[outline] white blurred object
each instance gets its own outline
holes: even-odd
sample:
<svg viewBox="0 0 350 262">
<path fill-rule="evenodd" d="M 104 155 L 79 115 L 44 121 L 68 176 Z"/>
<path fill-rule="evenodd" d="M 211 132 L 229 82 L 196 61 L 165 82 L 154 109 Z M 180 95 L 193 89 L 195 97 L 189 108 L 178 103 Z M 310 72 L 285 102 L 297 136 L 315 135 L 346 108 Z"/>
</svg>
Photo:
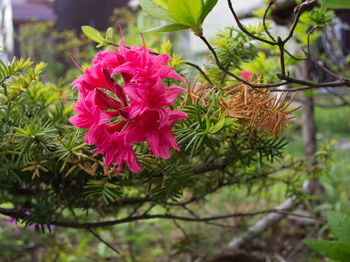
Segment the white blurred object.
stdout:
<svg viewBox="0 0 350 262">
<path fill-rule="evenodd" d="M 236 26 L 234 18 L 229 8 L 226 0 L 219 0 L 217 4 L 205 20 L 203 26 L 203 32 L 206 38 L 214 37 L 218 32 L 218 30 L 223 30 L 225 27 Z M 250 13 L 255 10 L 263 7 L 263 0 L 234 0 L 233 3 L 233 7 L 236 13 L 240 16 L 244 14 Z M 207 52 L 207 48 L 203 42 L 197 37 L 190 33 L 188 48 L 188 53 L 196 54 L 198 53 Z M 254 19 L 246 19 L 241 23 L 246 24 L 250 24 L 259 23 Z"/>
<path fill-rule="evenodd" d="M 9 0 L 0 0 L 0 47 L 2 52 L 0 52 L 0 57 L 2 61 L 6 63 L 13 55 L 14 49 L 13 25 L 12 18 L 12 10 L 11 1 Z"/>
<path fill-rule="evenodd" d="M 140 5 L 139 4 L 139 0 L 130 0 L 128 4 L 128 5 L 132 7 Z"/>
</svg>

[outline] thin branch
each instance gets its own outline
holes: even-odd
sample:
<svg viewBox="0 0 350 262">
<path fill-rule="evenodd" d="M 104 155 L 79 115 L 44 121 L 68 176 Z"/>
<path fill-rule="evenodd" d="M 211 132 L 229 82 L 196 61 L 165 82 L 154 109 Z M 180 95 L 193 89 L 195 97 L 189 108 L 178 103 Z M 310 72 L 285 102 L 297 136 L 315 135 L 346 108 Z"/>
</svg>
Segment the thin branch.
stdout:
<svg viewBox="0 0 350 262">
<path fill-rule="evenodd" d="M 129 215 L 128 217 L 132 217 L 135 213 L 136 214 L 139 209 L 145 202 L 142 202 L 138 204 Z"/>
<path fill-rule="evenodd" d="M 198 70 L 210 85 L 210 87 L 213 87 L 214 85 L 213 83 L 202 69 L 197 65 L 191 62 L 186 62 L 185 64 L 190 66 Z"/>
<path fill-rule="evenodd" d="M 319 26 L 315 26 L 309 30 L 307 34 L 307 49 L 308 51 L 307 56 L 311 58 L 310 43 L 310 37 L 313 32 L 317 29 L 319 28 Z"/>
<path fill-rule="evenodd" d="M 346 79 L 336 81 L 332 82 L 314 83 L 284 75 L 282 70 L 282 75 L 278 73 L 278 77 L 282 80 L 286 80 L 280 83 L 272 84 L 253 84 L 243 79 L 231 72 L 226 69 L 220 62 L 216 53 L 214 49 L 207 40 L 204 36 L 199 36 L 201 39 L 207 46 L 213 55 L 216 63 L 219 68 L 226 73 L 239 81 L 248 85 L 253 88 L 268 88 L 277 87 L 291 83 L 303 85 L 306 86 L 293 88 L 283 89 L 271 89 L 268 91 L 274 92 L 278 92 L 289 91 L 293 92 L 297 91 L 306 90 L 314 88 L 331 87 L 350 86 L 350 80 Z M 282 53 L 281 62 L 281 67 L 283 71 L 284 65 L 284 57 Z"/>
<path fill-rule="evenodd" d="M 0 249 L 5 250 L 7 250 L 17 252 L 32 252 L 37 249 L 43 247 L 43 245 L 36 245 L 32 244 L 26 245 L 12 245 L 0 244 Z"/>
<path fill-rule="evenodd" d="M 276 42 L 272 42 L 262 38 L 254 36 L 248 31 L 245 28 L 240 22 L 238 17 L 233 8 L 231 0 L 227 0 L 230 9 L 236 21 L 238 26 L 243 32 L 257 40 L 271 45 L 278 45 L 280 52 L 280 57 L 281 73 L 276 75 L 283 81 L 279 83 L 273 84 L 253 84 L 246 81 L 242 81 L 243 79 L 232 73 L 228 71 L 221 65 L 219 60 L 214 50 L 203 36 L 200 37 L 214 55 L 215 61 L 218 67 L 223 71 L 237 80 L 246 84 L 253 88 L 268 88 L 277 87 L 292 83 L 296 84 L 305 85 L 305 86 L 294 88 L 274 90 L 275 89 L 270 89 L 270 91 L 277 92 L 291 91 L 292 92 L 306 90 L 314 88 L 329 87 L 350 86 L 350 80 L 346 79 L 332 82 L 318 83 L 314 83 L 291 77 L 288 75 L 286 75 L 285 63 L 284 58 L 284 52 L 287 52 L 284 48 L 285 44 L 290 40 L 293 35 L 298 22 L 304 8 L 307 6 L 316 2 L 316 0 L 310 0 L 306 1 L 301 4 L 295 9 L 296 14 L 291 28 L 287 37 L 283 40 L 280 39 Z M 318 64 L 317 62 L 313 62 L 325 72 L 329 73 L 327 69 Z M 303 60 L 297 58 L 292 55 L 288 52 L 286 53 L 297 60 Z M 268 7 L 267 11 L 265 9 L 265 18 L 269 7 Z M 330 74 L 334 76 L 334 72 Z M 337 76 L 337 80 L 340 78 Z"/>
<path fill-rule="evenodd" d="M 293 59 L 299 61 L 309 61 L 319 68 L 320 69 L 330 75 L 336 79 L 339 79 L 339 76 L 335 73 L 330 70 L 326 67 L 322 65 L 317 61 L 311 58 L 313 57 L 309 56 L 308 56 L 306 52 L 304 51 L 306 55 L 306 57 L 297 57 L 289 52 L 288 50 L 284 49 L 284 52 Z"/>
<path fill-rule="evenodd" d="M 328 92 L 342 101 L 344 105 L 346 105 L 350 106 L 350 102 L 346 100 L 344 96 L 340 94 L 337 94 L 339 93 L 333 91 L 332 89 L 328 88 L 327 87 L 327 92 Z"/>
<path fill-rule="evenodd" d="M 346 79 L 344 80 L 339 80 L 337 81 L 320 83 L 309 85 L 298 87 L 293 88 L 275 89 L 269 89 L 270 92 L 291 92 L 302 91 L 317 88 L 337 87 L 343 87 L 345 86 L 350 87 L 350 81 Z"/>
<path fill-rule="evenodd" d="M 263 17 L 263 26 L 266 33 L 271 39 L 274 42 L 276 42 L 275 38 L 272 35 L 269 31 L 266 25 L 266 17 L 268 12 L 273 5 L 275 3 L 272 1 L 270 2 L 269 2 L 268 6 L 265 10 Z"/>
<path fill-rule="evenodd" d="M 252 38 L 259 41 L 266 43 L 270 45 L 277 45 L 277 43 L 272 41 L 270 41 L 252 34 L 244 27 L 240 21 L 239 17 L 238 16 L 234 10 L 231 0 L 227 0 L 228 5 L 232 14 L 233 15 L 238 27 L 240 28 L 242 32 L 243 32 Z"/>
<path fill-rule="evenodd" d="M 279 49 L 280 57 L 281 72 L 281 76 L 278 77 L 282 79 L 286 78 L 285 62 L 284 55 L 284 43 L 283 43 L 281 38 L 279 37 L 278 36 L 277 41 Z"/>
<path fill-rule="evenodd" d="M 222 71 L 231 76 L 237 80 L 253 88 L 267 88 L 276 87 L 287 84 L 287 82 L 283 82 L 274 84 L 253 84 L 248 81 L 247 81 L 233 73 L 229 71 L 221 64 L 219 59 L 214 49 L 208 41 L 203 35 L 200 36 L 200 38 L 206 45 L 213 55 L 216 63 L 217 65 Z"/>
<path fill-rule="evenodd" d="M 108 247 L 116 253 L 119 254 L 121 253 L 116 249 L 109 243 L 100 237 L 99 234 L 98 234 L 90 228 L 87 228 L 88 231 L 94 235 L 97 239 L 103 243 Z"/>
<path fill-rule="evenodd" d="M 188 238 L 188 235 L 185 229 L 179 224 L 177 220 L 172 220 L 175 226 L 181 231 L 185 238 Z"/>
<path fill-rule="evenodd" d="M 341 78 L 335 73 L 330 70 L 326 67 L 322 65 L 317 61 L 316 61 L 310 57 L 310 58 L 307 59 L 320 69 L 322 70 L 331 76 L 338 80 Z"/>
<path fill-rule="evenodd" d="M 201 174 L 209 171 L 218 170 L 223 170 L 234 160 L 229 159 L 225 159 L 223 160 L 218 160 L 217 162 L 213 162 L 205 163 L 192 167 L 189 170 L 190 172 L 196 174 Z"/>
<path fill-rule="evenodd" d="M 289 209 L 284 210 L 284 209 L 268 209 L 266 210 L 243 213 L 236 213 L 206 217 L 197 218 L 191 217 L 174 215 L 170 214 L 159 214 L 147 215 L 147 214 L 130 217 L 107 221 L 86 223 L 73 222 L 57 221 L 50 221 L 49 224 L 61 227 L 70 228 L 82 228 L 89 229 L 97 227 L 106 227 L 136 221 L 142 220 L 159 219 L 174 219 L 189 222 L 207 222 L 211 221 L 227 219 L 227 218 L 244 217 L 254 216 L 272 213 L 284 212 L 285 215 L 293 215 L 292 213 L 288 213 Z M 13 209 L 8 209 L 0 208 L 0 213 L 6 215 L 16 218 L 23 219 L 25 215 L 23 212 Z"/>
<path fill-rule="evenodd" d="M 155 203 L 141 215 L 134 216 L 130 216 L 120 219 L 109 221 L 86 223 L 67 222 L 54 220 L 49 222 L 49 224 L 63 227 L 74 228 L 85 228 L 87 229 L 95 227 L 105 227 L 119 224 L 128 223 L 134 221 L 150 219 L 173 219 L 191 222 L 202 222 L 218 226 L 219 224 L 211 222 L 212 221 L 236 217 L 241 217 L 252 216 L 269 213 L 278 213 L 287 212 L 282 214 L 301 217 L 299 216 L 301 215 L 288 213 L 288 210 L 281 210 L 271 209 L 248 213 L 235 213 L 226 215 L 206 217 L 202 218 L 192 213 L 194 217 L 180 216 L 169 214 L 157 214 L 149 215 L 148 212 L 157 203 Z M 189 211 L 186 205 L 192 202 L 204 198 L 208 194 L 212 193 L 224 186 L 228 186 L 237 183 L 241 183 L 240 178 L 226 182 L 219 182 L 217 186 L 198 197 L 197 196 L 185 202 L 175 203 L 164 203 L 169 206 L 180 206 Z M 15 209 L 8 209 L 0 208 L 0 213 L 17 219 L 22 219 L 26 217 L 25 213 L 21 210 Z M 293 166 L 301 161 L 306 159 L 299 159 L 285 166 L 282 166 L 269 172 L 245 179 L 245 182 L 264 177 L 266 177 L 270 174 Z M 228 165 L 226 161 L 221 161 L 220 164 L 205 166 L 199 170 L 204 171 L 214 168 L 223 168 Z M 146 201 L 153 201 L 147 197 L 143 198 L 140 198 L 142 204 Z M 222 226 L 228 227 L 229 226 L 220 224 Z"/>
<path fill-rule="evenodd" d="M 144 211 L 143 214 L 144 215 L 148 214 L 156 205 L 156 203 L 152 203 L 149 208 Z"/>
<path fill-rule="evenodd" d="M 342 107 L 346 106 L 350 106 L 350 103 L 333 104 L 328 105 L 315 103 L 315 106 L 322 108 L 329 109 L 333 109 Z"/>
<path fill-rule="evenodd" d="M 285 53 L 293 59 L 299 61 L 304 61 L 308 59 L 307 57 L 303 58 L 301 58 L 297 57 L 290 52 L 286 49 L 284 49 Z"/>
<path fill-rule="evenodd" d="M 215 222 L 207 221 L 205 222 L 203 222 L 209 225 L 215 226 L 223 228 L 232 228 L 232 226 L 228 225 Z M 183 205 L 182 208 L 183 208 L 191 215 L 196 218 L 199 218 L 199 216 L 192 210 L 185 205 Z"/>
<path fill-rule="evenodd" d="M 294 33 L 296 27 L 298 23 L 300 17 L 304 8 L 305 7 L 316 2 L 316 0 L 306 0 L 306 1 L 302 3 L 298 6 L 296 8 L 296 13 L 295 18 L 293 22 L 292 26 L 287 37 L 283 40 L 283 44 L 285 44 L 290 40 Z"/>
</svg>

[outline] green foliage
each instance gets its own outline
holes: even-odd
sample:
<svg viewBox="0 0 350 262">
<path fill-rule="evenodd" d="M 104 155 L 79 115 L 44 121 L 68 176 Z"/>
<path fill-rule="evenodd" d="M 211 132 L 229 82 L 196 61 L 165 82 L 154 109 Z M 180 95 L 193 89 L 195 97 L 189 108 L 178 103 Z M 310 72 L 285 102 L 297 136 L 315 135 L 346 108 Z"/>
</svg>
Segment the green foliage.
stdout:
<svg viewBox="0 0 350 262">
<path fill-rule="evenodd" d="M 103 168 L 102 156 L 93 156 L 94 147 L 89 146 L 82 141 L 84 133 L 65 126 L 69 125 L 68 119 L 72 112 L 71 106 L 66 102 L 73 94 L 70 88 L 64 88 L 59 91 L 60 85 L 45 84 L 37 81 L 11 99 L 11 104 L 2 104 L 2 109 L 0 140 L 0 162 L 1 172 L 0 181 L 3 187 L 0 193 L 6 203 L 11 203 L 16 206 L 28 206 L 32 214 L 25 219 L 25 223 L 41 225 L 39 229 L 44 230 L 53 217 L 72 216 L 81 208 L 89 212 L 103 212 L 106 217 L 113 212 L 110 207 L 125 199 L 147 195 L 156 203 L 171 202 L 176 203 L 181 200 L 184 192 L 204 193 L 209 185 L 214 186 L 223 179 L 228 183 L 232 178 L 228 175 L 223 177 L 217 176 L 217 170 L 211 170 L 203 176 L 210 180 L 209 184 L 196 178 L 195 166 L 205 157 L 209 163 L 223 158 L 229 170 L 238 172 L 242 178 L 241 184 L 247 183 L 260 175 L 259 171 L 250 173 L 251 178 L 246 180 L 245 166 L 260 162 L 261 166 L 280 156 L 284 144 L 282 140 L 269 138 L 258 134 L 246 134 L 240 128 L 235 119 L 228 118 L 227 113 L 218 108 L 221 91 L 215 91 L 208 98 L 213 106 L 209 107 L 187 101 L 184 110 L 188 114 L 188 118 L 177 125 L 174 130 L 181 152 L 173 154 L 172 158 L 167 160 L 155 159 L 149 156 L 147 147 L 142 144 L 135 148 L 143 170 L 139 177 L 125 169 L 119 177 L 112 176 L 113 170 L 108 177 L 100 176 L 108 172 Z M 14 69 L 25 69 L 21 61 L 18 65 L 5 70 L 13 73 L 6 85 L 24 73 Z M 17 199 L 18 182 L 28 191 L 38 193 Z M 39 64 L 33 70 L 37 75 L 43 64 Z M 163 49 L 170 50 L 170 45 L 165 43 Z M 25 66 L 29 71 L 29 62 Z M 69 210 L 68 214 L 61 211 Z"/>
<path fill-rule="evenodd" d="M 334 12 L 326 9 L 327 8 L 314 8 L 316 9 L 312 9 L 309 16 L 310 20 L 317 25 L 324 25 L 328 24 L 332 22 L 332 20 L 335 16 Z"/>
<path fill-rule="evenodd" d="M 172 46 L 172 44 L 170 40 L 164 40 L 161 45 L 160 52 L 162 54 L 170 54 Z"/>
<path fill-rule="evenodd" d="M 45 63 L 41 63 L 37 64 L 34 68 L 29 68 L 32 64 L 31 59 L 23 60 L 24 59 L 17 60 L 15 57 L 10 64 L 6 65 L 0 60 L 0 84 L 3 89 L 3 93 L 0 93 L 0 101 L 3 105 L 7 105 L 17 97 L 19 96 L 21 92 L 28 88 L 29 86 L 37 77 L 45 67 L 46 65 Z"/>
<path fill-rule="evenodd" d="M 334 9 L 350 9 L 350 4 L 348 0 L 321 0 L 321 4 L 323 8 L 324 7 Z"/>
<path fill-rule="evenodd" d="M 140 0 L 140 5 L 144 12 L 153 17 L 162 20 L 175 23 L 151 29 L 146 31 L 151 31 L 166 32 L 186 29 L 189 28 L 197 35 L 202 35 L 202 30 L 201 26 L 204 20 L 217 3 L 217 0 L 205 0 L 203 3 L 203 0 L 171 0 L 167 1 L 159 0 Z"/>
<path fill-rule="evenodd" d="M 350 216 L 336 212 L 330 210 L 327 214 L 327 222 L 329 226 L 331 231 L 334 235 L 335 237 L 339 239 L 339 241 L 347 245 L 350 245 Z"/>
<path fill-rule="evenodd" d="M 96 199 L 96 195 L 100 195 L 104 202 L 108 205 L 112 202 L 116 202 L 121 196 L 121 192 L 120 187 L 114 184 L 110 183 L 106 181 L 90 181 L 84 188 L 84 192 L 86 199 L 92 198 L 95 197 Z"/>
<path fill-rule="evenodd" d="M 348 196 L 347 190 L 350 184 L 350 178 L 348 175 L 350 170 L 349 159 L 350 161 L 348 151 L 333 152 L 327 164 L 327 175 L 320 178 L 322 184 L 325 189 L 325 198 L 323 202 L 318 206 L 316 208 L 317 211 L 324 211 L 335 210 L 339 212 L 350 209 L 350 204 Z"/>
<path fill-rule="evenodd" d="M 30 58 L 37 63 L 43 60 L 47 65 L 44 77 L 46 81 L 67 83 L 71 83 L 76 77 L 79 71 L 72 61 L 72 57 L 79 64 L 90 63 L 90 62 L 95 51 L 93 46 L 91 45 L 91 41 L 82 35 L 70 30 L 60 31 L 56 30 L 54 22 L 34 22 L 21 25 L 21 32 L 17 37 L 20 44 L 20 50 L 21 56 Z"/>
<path fill-rule="evenodd" d="M 315 116 L 318 126 L 319 133 L 323 135 L 325 139 L 346 139 L 349 137 L 350 125 L 350 121 L 343 121 L 350 118 L 350 108 L 347 107 L 343 108 L 339 108 L 329 109 L 317 107 L 315 109 Z M 333 104 L 341 103 L 340 99 L 336 97 L 324 97 L 323 95 L 319 95 L 317 100 L 321 103 L 335 103 Z"/>
<path fill-rule="evenodd" d="M 330 230 L 339 241 L 333 241 L 310 239 L 305 239 L 304 242 L 313 249 L 322 255 L 334 260 L 341 261 L 345 262 L 349 260 L 350 254 L 350 216 L 336 212 L 329 211 L 327 214 L 327 220 Z"/>
<path fill-rule="evenodd" d="M 252 60 L 257 56 L 257 50 L 250 38 L 238 30 L 232 27 L 230 27 L 218 33 L 213 43 L 216 52 L 221 64 L 228 70 L 241 69 L 242 64 Z M 227 85 L 227 75 L 219 69 L 217 67 L 215 63 L 212 55 L 209 55 L 209 63 L 205 65 L 206 73 L 208 74 L 209 78 L 213 80 L 215 85 L 219 87 Z M 261 72 L 259 71 L 252 71 L 253 72 Z"/>
<path fill-rule="evenodd" d="M 127 221 L 135 216 L 166 215 L 203 216 L 233 212 L 245 212 L 250 209 L 255 209 L 258 200 L 260 209 L 273 207 L 287 196 L 298 196 L 298 200 L 307 199 L 306 193 L 301 191 L 301 185 L 306 178 L 305 174 L 320 176 L 325 172 L 319 165 L 306 170 L 303 161 L 298 162 L 291 156 L 283 158 L 286 140 L 243 129 L 237 119 L 228 117 L 228 112 L 221 109 L 227 86 L 233 82 L 216 65 L 211 55 L 204 69 L 217 88 L 205 89 L 204 95 L 197 92 L 200 88 L 193 87 L 194 96 L 182 94 L 175 104 L 173 109 L 185 111 L 189 117 L 174 125 L 173 129 L 180 151 L 171 151 L 171 159 L 159 159 L 152 156 L 145 142 L 134 147 L 142 169 L 141 174 L 133 174 L 126 168 L 116 177 L 113 168 L 106 170 L 101 155 L 95 155 L 96 147 L 90 146 L 83 141 L 85 132 L 72 127 L 68 120 L 73 112 L 70 101 L 76 101 L 76 93 L 60 83 L 55 85 L 38 81 L 37 77 L 44 65 L 40 63 L 32 69 L 30 60 L 17 60 L 8 65 L 0 65 L 0 185 L 1 207 L 30 211 L 30 215 L 17 220 L 27 225 L 36 225 L 37 229 L 47 232 L 51 221 L 89 222 L 120 220 Z M 211 252 L 207 247 L 215 242 L 218 246 L 232 238 L 232 232 L 227 226 L 240 226 L 255 220 L 248 217 L 245 221 L 235 221 L 219 230 L 197 225 L 188 227 L 176 222 L 157 219 L 142 222 L 119 224 L 109 230 L 96 229 L 97 233 L 122 250 L 119 257 L 123 261 L 152 261 L 161 254 L 169 254 L 175 249 L 174 256 L 179 256 L 179 262 L 188 258 L 180 255 L 192 253 L 201 258 Z M 243 69 L 261 74 L 260 80 L 271 81 L 279 68 L 277 49 L 258 44 L 248 36 L 233 28 L 228 28 L 219 33 L 213 43 L 221 63 L 227 70 L 240 74 Z M 141 0 L 141 5 L 145 12 L 153 17 L 173 23 L 152 30 L 161 31 L 181 30 L 189 28 L 201 36 L 201 25 L 218 0 L 191 1 Z M 92 240 L 88 232 L 58 231 L 60 238 L 52 243 L 52 251 L 45 253 L 47 262 L 58 256 L 60 261 L 108 261 L 115 258 L 103 243 Z M 334 234 L 342 243 L 309 241 L 310 245 L 330 256 L 342 257 L 348 253 L 348 217 L 328 217 L 328 222 Z M 80 63 L 89 65 L 93 47 L 68 32 L 69 45 L 56 45 L 52 52 L 70 53 L 73 47 Z M 307 41 L 305 32 L 312 25 L 323 25 L 330 22 L 333 13 L 319 9 L 303 15 L 302 24 L 296 31 L 304 48 Z M 85 25 L 82 30 L 88 38 L 98 43 L 98 47 L 117 47 L 120 37 L 111 27 L 104 33 Z M 166 40 L 160 45 L 162 38 L 158 35 L 149 35 L 148 46 L 172 57 L 169 64 L 177 69 L 185 62 L 180 55 L 172 54 L 172 42 Z M 123 19 L 133 27 L 126 30 L 130 33 L 139 43 L 138 30 L 135 25 L 137 19 L 129 20 L 130 12 Z M 255 36 L 266 37 L 263 25 L 246 27 Z M 141 16 L 138 20 L 142 27 L 153 27 L 153 22 L 147 21 Z M 44 50 L 43 45 L 37 45 L 34 50 Z M 186 202 L 193 203 L 194 214 Z M 42 241 L 49 243 L 50 238 L 45 235 Z M 317 39 L 318 31 L 311 39 L 311 43 Z M 38 25 L 40 33 L 47 26 Z M 293 65 L 286 57 L 286 66 Z M 30 234 L 25 243 L 33 240 Z M 163 234 L 154 234 L 160 229 Z M 59 32 L 55 37 L 63 37 Z M 320 156 L 327 156 L 327 151 Z M 201 103 L 203 97 L 207 102 Z"/>
<path fill-rule="evenodd" d="M 305 243 L 313 249 L 322 255 L 335 260 L 338 261 L 347 262 L 350 256 L 350 250 L 349 252 L 350 246 L 346 245 L 339 242 L 323 240 L 309 239 L 307 239 L 303 241 Z"/>
</svg>

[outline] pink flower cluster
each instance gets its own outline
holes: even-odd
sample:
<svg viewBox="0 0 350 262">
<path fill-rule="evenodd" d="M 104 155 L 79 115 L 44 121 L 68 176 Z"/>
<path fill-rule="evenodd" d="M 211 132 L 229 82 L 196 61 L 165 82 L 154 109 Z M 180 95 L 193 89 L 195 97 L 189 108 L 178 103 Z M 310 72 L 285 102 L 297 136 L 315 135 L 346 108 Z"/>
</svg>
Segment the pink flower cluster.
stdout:
<svg viewBox="0 0 350 262">
<path fill-rule="evenodd" d="M 132 145 L 143 141 L 147 142 L 155 157 L 170 158 L 169 148 L 179 150 L 171 129 L 174 124 L 187 116 L 184 112 L 171 110 L 174 101 L 184 89 L 174 85 L 168 86 L 164 85 L 163 79 L 175 79 L 183 82 L 182 78 L 168 65 L 169 55 L 155 55 L 142 44 L 142 47 L 132 46 L 129 50 L 125 45 L 123 39 L 118 50 L 107 50 L 99 52 L 92 61 L 92 66 L 84 71 L 86 73 L 73 82 L 73 87 L 77 87 L 79 94 L 76 106 L 72 108 L 78 114 L 70 118 L 70 122 L 79 128 L 89 129 L 84 139 L 88 144 L 97 146 L 97 152 L 105 155 L 104 161 L 107 167 L 118 164 L 117 175 L 122 168 L 124 160 L 129 169 L 137 174 L 141 170 Z M 123 83 L 122 86 L 114 79 L 119 76 Z"/>
<path fill-rule="evenodd" d="M 257 78 L 261 75 L 260 74 L 251 72 L 247 70 L 243 70 L 241 73 L 242 76 L 244 80 L 249 82 L 252 81 L 252 78 L 255 74 Z"/>
</svg>

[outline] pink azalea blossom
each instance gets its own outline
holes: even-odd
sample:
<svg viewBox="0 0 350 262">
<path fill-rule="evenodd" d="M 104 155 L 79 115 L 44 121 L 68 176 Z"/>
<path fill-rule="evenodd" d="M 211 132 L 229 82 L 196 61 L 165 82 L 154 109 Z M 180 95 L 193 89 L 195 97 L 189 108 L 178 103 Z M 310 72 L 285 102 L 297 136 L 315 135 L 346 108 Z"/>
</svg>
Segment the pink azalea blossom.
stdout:
<svg viewBox="0 0 350 262">
<path fill-rule="evenodd" d="M 168 86 L 164 85 L 163 80 L 167 78 L 183 81 L 182 77 L 177 73 L 168 64 L 170 57 L 166 55 L 155 55 L 143 45 L 141 47 L 133 46 L 129 49 L 125 45 L 123 40 L 119 48 L 112 51 L 108 49 L 98 53 L 92 61 L 91 67 L 85 70 L 85 73 L 72 83 L 78 89 L 79 95 L 76 106 L 72 108 L 78 114 L 70 118 L 70 122 L 79 128 L 88 129 L 84 139 L 88 144 L 97 146 L 97 154 L 104 154 L 104 160 L 106 167 L 118 165 L 117 173 L 121 172 L 124 162 L 132 172 L 137 173 L 141 171 L 136 155 L 133 149 L 134 144 L 146 141 L 155 157 L 170 158 L 170 148 L 179 150 L 171 129 L 175 123 L 188 116 L 183 112 L 175 111 L 170 108 L 174 105 L 174 101 L 185 89 L 174 85 Z M 120 73 L 124 83 L 118 84 L 114 77 Z"/>
<path fill-rule="evenodd" d="M 256 75 L 258 77 L 261 75 L 259 74 L 254 74 L 254 73 L 247 70 L 243 70 L 241 74 L 242 74 L 243 79 L 249 82 L 252 80 L 253 75 Z"/>
</svg>

